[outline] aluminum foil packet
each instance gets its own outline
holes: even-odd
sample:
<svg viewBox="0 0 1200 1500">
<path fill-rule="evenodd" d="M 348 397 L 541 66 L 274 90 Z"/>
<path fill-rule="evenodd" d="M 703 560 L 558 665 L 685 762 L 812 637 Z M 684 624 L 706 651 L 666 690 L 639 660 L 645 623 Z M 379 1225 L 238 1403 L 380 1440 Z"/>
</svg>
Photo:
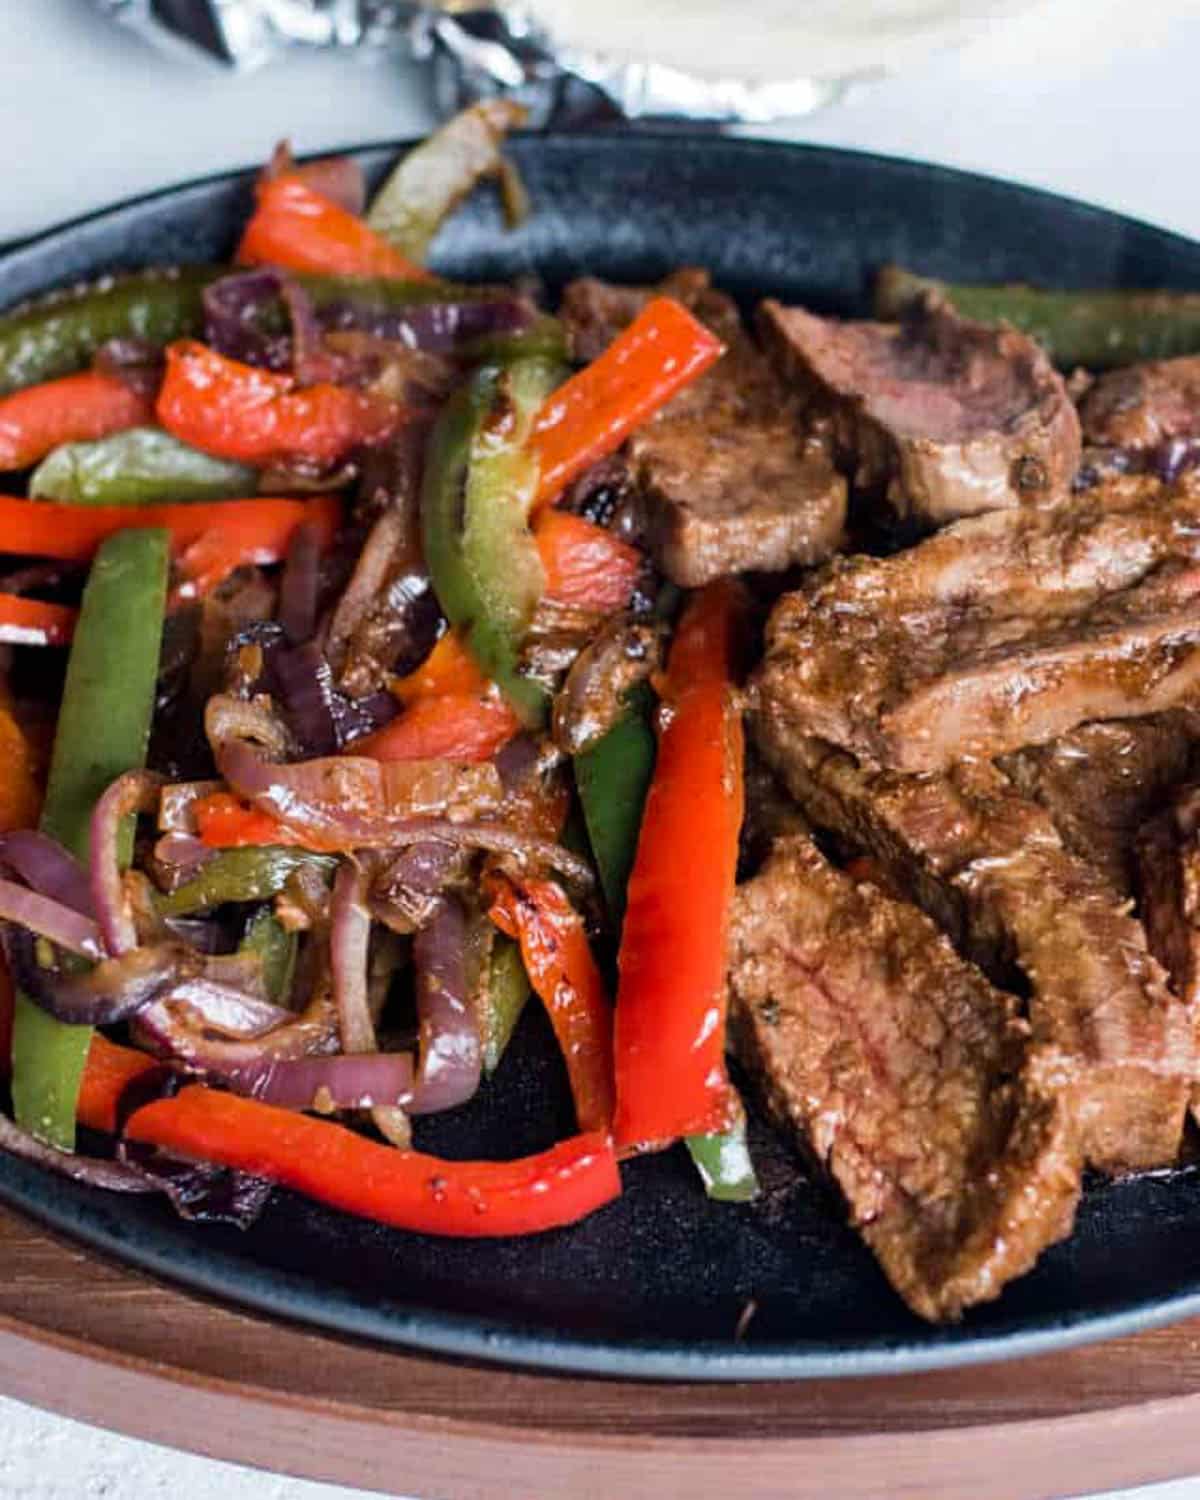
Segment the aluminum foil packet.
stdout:
<svg viewBox="0 0 1200 1500">
<path fill-rule="evenodd" d="M 409 0 L 93 0 L 100 10 L 160 45 L 242 69 L 258 68 L 297 47 L 388 49 L 412 56 L 431 70 L 435 106 L 446 116 L 484 96 L 512 95 L 528 106 L 535 128 L 634 120 L 674 120 L 712 124 L 761 123 L 805 115 L 837 98 L 847 80 L 808 78 L 765 82 L 704 78 L 654 60 L 635 62 L 559 46 L 519 5 L 430 4 Z"/>
</svg>

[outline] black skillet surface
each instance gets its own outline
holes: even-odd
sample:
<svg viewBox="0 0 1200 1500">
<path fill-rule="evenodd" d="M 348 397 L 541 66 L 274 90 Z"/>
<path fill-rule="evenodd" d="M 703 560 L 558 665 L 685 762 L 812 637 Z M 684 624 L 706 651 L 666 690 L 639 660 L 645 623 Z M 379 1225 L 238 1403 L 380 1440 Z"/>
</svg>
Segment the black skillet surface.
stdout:
<svg viewBox="0 0 1200 1500">
<path fill-rule="evenodd" d="M 1200 1171 L 1090 1186 L 1072 1240 L 1046 1253 L 1035 1271 L 954 1328 L 930 1329 L 905 1311 L 824 1189 L 802 1178 L 784 1148 L 759 1127 L 765 1200 L 752 1206 L 709 1206 L 680 1151 L 624 1167 L 625 1196 L 577 1227 L 525 1241 L 440 1242 L 359 1222 L 280 1191 L 251 1232 L 183 1224 L 158 1202 L 105 1197 L 0 1157 L 0 1196 L 52 1225 L 140 1267 L 224 1298 L 347 1333 L 463 1356 L 625 1376 L 730 1379 L 899 1372 L 1033 1353 L 1200 1313 Z M 505 234 L 494 201 L 480 194 L 438 241 L 437 268 L 460 278 L 505 279 L 534 269 L 556 286 L 579 272 L 645 282 L 685 262 L 709 266 L 720 284 L 746 300 L 768 293 L 833 313 L 862 314 L 873 269 L 892 260 L 938 275 L 1059 285 L 1200 286 L 1200 246 L 1108 213 L 1016 186 L 911 163 L 831 151 L 686 135 L 595 134 L 521 139 L 513 148 L 537 210 L 520 232 Z M 249 175 L 219 177 L 120 206 L 11 251 L 0 262 L 0 303 L 112 269 L 227 256 L 250 207 Z M 467 1110 L 419 1124 L 419 1145 L 444 1155 L 517 1154 L 545 1146 L 572 1127 L 562 1071 L 542 1017 L 529 1013 L 497 1078 Z M 360 159 L 377 176 L 395 152 L 372 147 Z M 749 1298 L 758 1306 L 741 1340 L 734 1331 Z"/>
</svg>

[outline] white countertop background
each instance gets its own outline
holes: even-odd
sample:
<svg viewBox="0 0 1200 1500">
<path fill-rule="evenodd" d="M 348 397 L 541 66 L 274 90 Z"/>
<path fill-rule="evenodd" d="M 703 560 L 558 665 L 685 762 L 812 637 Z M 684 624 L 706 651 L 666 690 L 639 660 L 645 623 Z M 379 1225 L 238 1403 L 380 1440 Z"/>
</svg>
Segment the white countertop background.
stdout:
<svg viewBox="0 0 1200 1500">
<path fill-rule="evenodd" d="M 857 89 L 843 104 L 807 122 L 764 132 L 783 137 L 923 158 L 1001 175 L 1088 199 L 1200 238 L 1200 186 L 1197 114 L 1200 85 L 1200 3 L 1196 0 L 1052 0 L 960 53 L 943 55 L 904 77 Z M 0 242 L 27 235 L 114 200 L 221 169 L 258 163 L 284 135 L 299 153 L 421 133 L 431 119 L 417 78 L 397 63 L 305 55 L 247 78 L 163 58 L 94 13 L 85 0 L 1 0 L 0 121 L 5 142 Z M 169 1451 L 55 1417 L 0 1397 L 0 1498 L 11 1500 L 352 1500 L 357 1491 L 269 1475 Z M 1200 1500 L 1200 1478 L 1123 1493 L 1127 1500 Z"/>
</svg>

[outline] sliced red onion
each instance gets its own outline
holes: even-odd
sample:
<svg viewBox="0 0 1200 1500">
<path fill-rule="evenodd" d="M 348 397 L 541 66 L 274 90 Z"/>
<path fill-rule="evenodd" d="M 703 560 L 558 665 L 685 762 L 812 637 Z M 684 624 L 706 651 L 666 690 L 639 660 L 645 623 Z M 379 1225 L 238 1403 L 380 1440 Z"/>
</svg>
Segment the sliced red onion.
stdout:
<svg viewBox="0 0 1200 1500">
<path fill-rule="evenodd" d="M 341 864 L 334 886 L 330 935 L 330 962 L 343 1054 L 378 1054 L 374 1024 L 371 1017 L 368 972 L 371 918 L 366 903 L 366 879 L 360 867 L 348 861 Z M 403 1147 L 410 1143 L 410 1129 L 403 1110 L 379 1100 L 371 1108 L 372 1121 L 386 1138 Z"/>
<path fill-rule="evenodd" d="M 253 953 L 237 952 L 204 956 L 197 972 L 184 976 L 172 992 L 170 999 L 190 1004 L 205 1025 L 214 1030 L 240 1037 L 258 1035 L 294 1019 L 293 1012 L 271 1002 L 267 998 L 260 959 Z"/>
<path fill-rule="evenodd" d="M 167 833 L 155 842 L 152 854 L 152 862 L 161 887 L 169 893 L 192 878 L 219 853 L 193 834 L 185 833 Z"/>
<path fill-rule="evenodd" d="M 336 379 L 339 373 L 337 358 L 325 348 L 323 329 L 318 321 L 311 299 L 301 285 L 290 277 L 281 277 L 281 292 L 291 320 L 292 336 L 292 373 L 302 385 L 314 384 L 324 380 Z"/>
<path fill-rule="evenodd" d="M 0 863 L 8 866 L 33 890 L 88 917 L 94 917 L 94 907 L 88 878 L 78 860 L 54 838 L 37 830 L 18 830 L 0 836 Z"/>
<path fill-rule="evenodd" d="M 410 1053 L 372 1053 L 286 1060 L 264 1059 L 260 1065 L 249 1064 L 225 1076 L 225 1082 L 236 1091 L 285 1108 L 325 1111 L 336 1109 L 404 1109 L 413 1097 L 413 1060 Z"/>
<path fill-rule="evenodd" d="M 189 991 L 181 987 L 161 1002 L 145 1010 L 138 1019 L 139 1034 L 158 1051 L 224 1081 L 236 1080 L 238 1068 L 264 1061 L 276 1061 L 331 1052 L 337 1045 L 332 1008 L 326 1003 L 311 1015 L 308 1011 L 298 1017 L 287 1011 L 277 1024 L 265 1029 L 255 1027 L 242 1034 L 219 1034 L 205 1011 L 211 1008 L 212 995 L 195 988 Z M 224 1018 L 233 1019 L 232 1008 L 225 1006 Z M 266 1016 L 266 1002 L 260 1002 L 260 1014 Z"/>
<path fill-rule="evenodd" d="M 331 667 L 324 653 L 314 640 L 287 651 L 280 651 L 272 658 L 271 665 L 277 693 L 294 734 L 306 752 L 312 754 L 330 754 L 388 723 L 399 711 L 399 704 L 391 693 L 381 692 L 357 699 L 348 697 L 335 686 Z"/>
<path fill-rule="evenodd" d="M 181 1217 L 194 1222 L 231 1224 L 245 1231 L 257 1220 L 274 1190 L 274 1184 L 269 1180 L 214 1164 L 183 1159 L 145 1142 L 123 1140 L 119 1149 L 121 1160 L 164 1194 Z"/>
<path fill-rule="evenodd" d="M 310 640 L 316 628 L 320 578 L 321 543 L 317 528 L 307 521 L 296 529 L 290 543 L 282 574 L 280 589 L 278 618 L 289 641 L 294 645 Z"/>
<path fill-rule="evenodd" d="M 437 1112 L 466 1103 L 477 1091 L 481 1075 L 482 1051 L 476 1016 L 469 1000 L 466 957 L 466 920 L 461 904 L 453 897 L 443 898 L 430 922 L 416 936 L 413 947 L 419 1027 L 419 1070 L 410 1112 Z"/>
<path fill-rule="evenodd" d="M 154 811 L 165 779 L 150 771 L 130 771 L 117 778 L 100 797 L 93 811 L 90 826 L 90 878 L 92 897 L 104 944 L 111 955 L 121 955 L 137 946 L 138 939 L 135 924 L 125 896 L 119 850 L 121 832 L 126 819 L 139 813 Z"/>
<path fill-rule="evenodd" d="M 244 695 L 268 694 L 278 705 L 294 738 L 294 744 L 281 737 L 279 754 L 299 752 L 302 758 L 329 755 L 389 721 L 398 711 L 398 704 L 390 692 L 359 699 L 350 698 L 335 686 L 332 669 L 320 644 L 314 640 L 288 648 L 281 626 L 273 622 L 254 631 L 253 643 L 258 646 L 261 669 L 255 679 L 240 685 Z M 255 723 L 263 723 L 262 711 L 254 707 Z"/>
<path fill-rule="evenodd" d="M 503 799 L 498 775 L 490 764 L 466 765 L 441 761 L 381 763 L 364 757 L 339 756 L 286 765 L 268 760 L 251 740 L 257 740 L 270 755 L 286 750 L 286 736 L 279 725 L 257 705 L 215 696 L 206 708 L 206 729 L 218 767 L 233 790 L 265 811 L 332 848 L 381 847 L 442 835 L 425 829 L 424 822 L 444 814 L 450 818 L 494 810 Z"/>
<path fill-rule="evenodd" d="M 157 1185 L 135 1166 L 83 1156 L 57 1149 L 21 1129 L 5 1116 L 0 1115 L 0 1148 L 14 1156 L 77 1182 L 109 1191 L 139 1193 L 157 1191 Z"/>
<path fill-rule="evenodd" d="M 98 924 L 73 908 L 40 895 L 24 886 L 0 878 L 0 920 L 45 938 L 61 949 L 92 959 L 103 957 L 104 949 Z"/>
<path fill-rule="evenodd" d="M 83 973 L 68 973 L 56 968 L 45 967 L 38 961 L 33 934 L 25 928 L 8 927 L 4 941 L 13 976 L 22 990 L 42 1009 L 64 1024 L 95 1026 L 114 1024 L 132 1018 L 176 986 L 196 965 L 198 956 L 180 945 L 164 943 L 130 950 L 116 957 L 100 959 L 93 968 Z"/>
<path fill-rule="evenodd" d="M 216 1037 L 201 1015 L 189 1005 L 165 1001 L 146 1010 L 136 1022 L 139 1039 L 154 1051 L 239 1092 L 251 1092 L 264 1072 L 277 1063 L 312 1057 L 326 1057 L 338 1050 L 337 1014 L 328 982 L 319 984 L 304 1012 L 297 1016 L 287 1012 L 287 1020 L 269 1031 L 250 1037 Z"/>
<path fill-rule="evenodd" d="M 382 339 L 393 340 L 412 350 L 436 354 L 455 353 L 479 339 L 520 333 L 532 326 L 539 314 L 527 301 L 516 297 L 423 303 L 402 307 L 384 308 L 365 299 L 348 298 L 323 305 L 316 315 L 325 330 L 365 332 Z"/>
<path fill-rule="evenodd" d="M 186 1004 L 204 1027 L 242 1037 L 259 1035 L 294 1019 L 291 1013 L 265 1000 L 260 962 L 250 954 L 207 955 L 187 944 L 165 938 L 130 950 L 116 957 L 102 957 L 88 972 L 68 972 L 40 963 L 32 931 L 10 924 L 3 934 L 11 968 L 21 988 L 44 1010 L 67 1024 L 108 1025 L 131 1019 L 157 1003 L 169 1001 Z"/>
<path fill-rule="evenodd" d="M 342 1047 L 345 1053 L 372 1053 L 378 1049 L 369 1009 L 367 975 L 371 918 L 365 902 L 365 879 L 360 869 L 351 862 L 343 862 L 335 879 L 331 912 L 330 959 Z"/>
<path fill-rule="evenodd" d="M 223 951 L 225 944 L 225 935 L 217 919 L 191 916 L 164 918 L 162 924 L 166 932 L 202 954 L 216 955 Z"/>
<path fill-rule="evenodd" d="M 164 355 L 160 346 L 136 337 L 122 337 L 109 340 L 99 348 L 93 358 L 93 369 L 117 378 L 138 394 L 148 398 L 155 398 L 161 384 L 164 368 Z"/>
<path fill-rule="evenodd" d="M 305 756 L 331 756 L 340 747 L 333 706 L 335 690 L 332 671 L 316 642 L 309 641 L 306 645 L 275 652 L 270 661 L 271 674 L 277 687 L 277 697 L 295 737 Z"/>
<path fill-rule="evenodd" d="M 292 357 L 291 338 L 285 331 L 270 331 L 270 315 L 277 317 L 282 290 L 282 280 L 278 272 L 269 268 L 230 273 L 209 284 L 203 294 L 205 321 L 205 341 L 219 353 L 233 359 L 279 371 L 290 370 Z"/>
<path fill-rule="evenodd" d="M 163 1003 L 188 1006 L 194 1020 L 207 1030 L 235 1040 L 256 1040 L 295 1020 L 291 1012 L 260 997 L 244 993 L 208 977 L 198 977 L 174 985 Z"/>
<path fill-rule="evenodd" d="M 330 623 L 326 649 L 341 686 L 358 698 L 384 684 L 391 673 L 409 671 L 424 659 L 435 643 L 441 615 L 420 549 L 417 486 L 419 465 L 406 448 L 393 443 L 386 454 L 371 461 L 381 466 L 369 477 L 383 494 L 387 507 L 374 523 Z"/>
<path fill-rule="evenodd" d="M 447 884 L 463 872 L 471 853 L 453 844 L 435 841 L 415 843 L 397 856 L 373 881 L 370 895 L 372 915 L 394 931 L 405 934 L 417 931 L 428 923 L 434 914 L 438 900 Z"/>
</svg>

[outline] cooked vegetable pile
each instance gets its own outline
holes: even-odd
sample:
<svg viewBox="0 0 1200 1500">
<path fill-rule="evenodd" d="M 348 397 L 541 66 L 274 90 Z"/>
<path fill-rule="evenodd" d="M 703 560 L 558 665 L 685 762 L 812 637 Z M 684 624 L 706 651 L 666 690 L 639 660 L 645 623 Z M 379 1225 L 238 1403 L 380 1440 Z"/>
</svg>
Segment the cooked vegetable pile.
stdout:
<svg viewBox="0 0 1200 1500">
<path fill-rule="evenodd" d="M 745 601 L 726 583 L 687 600 L 663 586 L 641 548 L 563 499 L 723 351 L 719 339 L 673 298 L 653 298 L 602 356 L 573 371 L 562 327 L 522 288 L 452 286 L 422 264 L 438 224 L 483 177 L 497 176 L 519 208 L 520 184 L 499 149 L 519 110 L 489 103 L 466 113 L 405 157 L 369 208 L 360 174 L 344 159 L 297 166 L 282 147 L 264 173 L 233 267 L 148 270 L 10 312 L 0 325 L 0 466 L 29 473 L 25 496 L 0 498 L 0 538 L 17 562 L 0 597 L 0 638 L 17 648 L 70 646 L 42 793 L 45 736 L 25 684 L 57 676 L 46 652 L 17 651 L 3 713 L 12 785 L 4 801 L 0 903 L 11 983 L 12 1150 L 108 1188 L 167 1191 L 184 1211 L 248 1214 L 262 1204 L 248 1178 L 289 1184 L 329 1203 L 405 1228 L 454 1235 L 523 1234 L 574 1220 L 619 1193 L 616 1153 L 690 1137 L 709 1191 L 739 1198 L 753 1191 L 739 1101 L 724 1072 L 723 935 L 740 825 L 740 723 L 730 699 Z M 531 991 L 545 1007 L 566 1064 L 580 1134 L 529 1160 L 442 1162 L 411 1148 L 411 1117 L 464 1106 L 497 1070 Z M 692 798 L 704 800 L 717 860 L 665 944 L 659 906 L 677 904 L 676 842 L 689 834 Z M 663 965 L 678 951 L 690 968 L 669 1018 L 656 1006 Z M 613 961 L 622 920 L 623 1022 L 614 1033 Z M 77 1124 L 110 1138 L 116 1152 L 77 1153 Z M 659 1085 L 681 1047 L 692 1060 L 666 1093 Z M 656 772 L 656 699 L 671 709 Z"/>
<path fill-rule="evenodd" d="M 471 109 L 405 156 L 371 202 L 352 162 L 271 159 L 231 265 L 148 270 L 59 294 L 0 316 L 0 547 L 0 925 L 12 1114 L 0 1116 L 0 1147 L 90 1184 L 166 1195 L 182 1214 L 250 1222 L 277 1184 L 399 1229 L 451 1236 L 527 1235 L 579 1220 L 621 1193 L 618 1161 L 680 1145 L 710 1198 L 746 1202 L 758 1194 L 739 1079 L 760 1083 L 768 1112 L 831 1177 L 884 1272 L 918 1315 L 941 1320 L 995 1295 L 1071 1229 L 1086 1169 L 1112 1174 L 1175 1164 L 1200 1082 L 1200 371 L 1197 296 L 950 285 L 892 267 L 878 279 L 876 321 L 843 321 L 764 301 L 752 332 L 704 271 L 682 268 L 653 289 L 574 280 L 551 313 L 540 286 L 452 284 L 425 265 L 438 227 L 483 179 L 494 179 L 514 220 L 529 206 L 501 148 L 522 111 L 496 100 Z M 529 1005 L 544 1009 L 573 1102 L 575 1133 L 521 1160 L 447 1161 L 420 1149 L 423 1119 L 520 1086 L 514 1036 Z"/>
</svg>

